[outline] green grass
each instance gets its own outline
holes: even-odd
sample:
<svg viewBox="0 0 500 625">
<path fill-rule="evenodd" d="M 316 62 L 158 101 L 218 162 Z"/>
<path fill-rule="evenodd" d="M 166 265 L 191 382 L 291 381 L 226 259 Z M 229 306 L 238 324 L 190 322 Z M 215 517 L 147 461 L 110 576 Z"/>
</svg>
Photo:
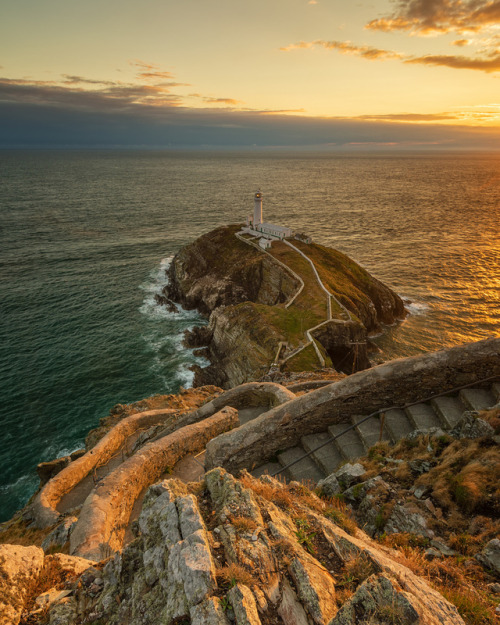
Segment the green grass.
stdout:
<svg viewBox="0 0 500 625">
<path fill-rule="evenodd" d="M 316 353 L 312 344 L 311 344 L 291 358 L 286 363 L 285 367 L 287 371 L 296 372 L 315 370 L 321 366 Z"/>
</svg>

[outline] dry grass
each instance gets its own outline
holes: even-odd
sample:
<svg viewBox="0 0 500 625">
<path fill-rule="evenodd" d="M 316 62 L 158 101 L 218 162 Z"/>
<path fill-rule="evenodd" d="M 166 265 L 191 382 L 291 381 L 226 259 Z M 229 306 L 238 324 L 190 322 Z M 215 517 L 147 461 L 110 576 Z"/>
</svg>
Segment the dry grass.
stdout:
<svg viewBox="0 0 500 625">
<path fill-rule="evenodd" d="M 500 408 L 493 408 L 493 409 L 481 412 L 479 415 L 482 419 L 488 422 L 495 431 L 495 434 L 500 434 Z"/>
<path fill-rule="evenodd" d="M 479 565 L 473 562 L 464 563 L 461 558 L 454 558 L 438 559 L 429 561 L 425 558 L 423 550 L 424 545 L 415 546 L 415 541 L 419 539 L 410 535 L 392 535 L 383 537 L 380 541 L 386 545 L 398 549 L 394 559 L 402 564 L 419 576 L 426 579 L 431 585 L 456 606 L 460 614 L 468 625 L 492 625 L 497 622 L 494 611 L 495 603 L 489 593 L 486 585 L 488 581 Z"/>
<path fill-rule="evenodd" d="M 477 510 L 487 508 L 500 510 L 500 451 L 497 446 L 485 447 L 481 440 L 457 440 L 450 444 L 443 452 L 438 465 L 422 476 L 416 481 L 416 486 L 428 486 L 432 491 L 433 499 L 443 508 L 450 510 L 457 506 L 466 514 L 470 514 Z"/>
<path fill-rule="evenodd" d="M 358 527 L 344 501 L 335 497 L 324 499 L 326 506 L 323 511 L 323 515 L 349 534 L 355 536 L 357 531 Z"/>
<path fill-rule="evenodd" d="M 253 519 L 246 517 L 239 516 L 237 517 L 231 517 L 229 520 L 230 522 L 238 531 L 252 533 L 257 527 L 257 523 Z"/>
<path fill-rule="evenodd" d="M 295 503 L 293 497 L 285 485 L 276 482 L 273 484 L 263 481 L 254 478 L 248 474 L 244 474 L 240 479 L 243 486 L 252 490 L 256 495 L 260 496 L 266 500 L 273 503 L 286 510 L 288 510 L 293 507 Z"/>
<path fill-rule="evenodd" d="M 19 516 L 0 525 L 0 543 L 5 544 L 14 544 L 24 546 L 40 546 L 45 538 L 49 535 L 56 525 L 43 529 L 32 528 L 28 527 L 29 523 L 25 521 Z"/>
<path fill-rule="evenodd" d="M 222 586 L 231 588 L 237 584 L 242 584 L 251 587 L 257 583 L 257 581 L 251 573 L 242 566 L 236 563 L 232 563 L 216 571 L 217 579 Z"/>
</svg>

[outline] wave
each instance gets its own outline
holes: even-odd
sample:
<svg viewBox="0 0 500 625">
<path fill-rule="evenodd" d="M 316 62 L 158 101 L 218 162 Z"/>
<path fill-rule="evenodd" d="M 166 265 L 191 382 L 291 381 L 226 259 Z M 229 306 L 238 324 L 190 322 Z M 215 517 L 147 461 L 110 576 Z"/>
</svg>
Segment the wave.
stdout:
<svg viewBox="0 0 500 625">
<path fill-rule="evenodd" d="M 407 299 L 403 298 L 404 305 L 407 310 L 413 315 L 425 315 L 430 309 L 430 305 L 426 303 Z"/>
<path fill-rule="evenodd" d="M 177 304 L 177 312 L 172 312 L 157 302 L 155 295 L 163 295 L 163 290 L 169 283 L 167 272 L 174 256 L 170 256 L 162 259 L 159 266 L 150 272 L 148 280 L 141 284 L 139 288 L 145 292 L 145 297 L 139 311 L 145 316 L 147 323 L 142 337 L 151 353 L 150 370 L 161 382 L 163 388 L 170 391 L 179 386 L 189 388 L 193 385 L 194 374 L 189 368 L 194 364 L 204 367 L 209 364 L 205 358 L 193 355 L 194 350 L 183 347 L 184 331 L 206 324 L 206 320 L 195 310 L 185 310 Z"/>
</svg>

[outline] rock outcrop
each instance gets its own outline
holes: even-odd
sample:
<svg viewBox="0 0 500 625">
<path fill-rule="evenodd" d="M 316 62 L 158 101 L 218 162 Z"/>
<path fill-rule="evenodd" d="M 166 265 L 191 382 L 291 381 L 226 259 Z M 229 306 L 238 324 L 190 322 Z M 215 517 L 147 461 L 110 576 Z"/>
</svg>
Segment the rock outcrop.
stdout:
<svg viewBox="0 0 500 625">
<path fill-rule="evenodd" d="M 195 308 L 210 317 L 208 329 L 187 334 L 186 344 L 199 347 L 204 339 L 208 348 L 207 355 L 212 365 L 206 368 L 195 367 L 195 384 L 215 384 L 227 388 L 261 377 L 268 370 L 280 343 L 289 344 L 290 355 L 308 341 L 305 331 L 327 320 L 326 291 L 318 285 L 318 275 L 335 298 L 333 318 L 338 317 L 338 323 L 323 326 L 313 334 L 339 371 L 350 372 L 369 367 L 367 351 L 367 333 L 379 331 L 382 324 L 390 324 L 406 315 L 402 300 L 396 294 L 343 254 L 316 244 L 308 245 L 295 242 L 304 249 L 298 251 L 279 242 L 274 243 L 270 255 L 235 237 L 240 226 L 226 226 L 208 233 L 182 249 L 175 257 L 169 269 L 170 282 L 166 289 L 166 296 L 188 308 Z M 299 253 L 306 253 L 318 270 L 316 276 Z M 320 364 L 314 360 L 302 366 L 316 367 Z M 293 302 L 293 307 L 286 309 L 284 304 Z M 292 301 L 303 290 L 300 298 Z"/>
<path fill-rule="evenodd" d="M 55 593 L 47 589 L 44 596 L 52 597 L 54 602 L 49 608 L 50 623 L 73 625 L 84 623 L 171 625 L 188 622 L 192 625 L 227 625 L 231 622 L 259 625 L 278 623 L 285 625 L 358 625 L 360 616 L 368 622 L 413 625 L 417 622 L 428 625 L 461 625 L 463 621 L 454 607 L 427 582 L 393 559 L 393 552 L 375 543 L 361 531 L 352 526 L 349 534 L 332 520 L 332 507 L 298 484 L 287 486 L 267 477 L 257 480 L 246 474 L 239 481 L 219 468 L 207 474 L 201 487 L 193 488 L 175 480 L 164 481 L 150 487 L 145 497 L 137 528 L 137 538 L 115 557 L 94 565 L 82 560 L 78 580 L 53 577 Z M 37 623 L 36 611 L 31 613 L 30 623 Z M 337 521 L 342 524 L 342 513 L 337 509 Z"/>
</svg>

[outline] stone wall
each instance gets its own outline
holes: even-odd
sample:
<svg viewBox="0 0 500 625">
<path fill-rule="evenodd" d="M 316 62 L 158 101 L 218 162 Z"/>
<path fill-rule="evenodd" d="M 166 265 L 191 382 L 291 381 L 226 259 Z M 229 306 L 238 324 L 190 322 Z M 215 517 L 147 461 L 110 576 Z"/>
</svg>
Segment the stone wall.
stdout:
<svg viewBox="0 0 500 625">
<path fill-rule="evenodd" d="M 349 421 L 353 415 L 367 415 L 376 410 L 418 401 L 437 394 L 495 375 L 500 375 L 500 339 L 489 339 L 482 341 L 411 358 L 396 360 L 350 376 L 342 380 L 311 392 L 261 415 L 233 432 L 221 435 L 208 443 L 205 464 L 207 470 L 219 465 L 233 472 L 243 468 L 251 469 L 266 461 L 277 452 L 297 444 L 305 434 L 324 431 L 331 424 Z"/>
</svg>

